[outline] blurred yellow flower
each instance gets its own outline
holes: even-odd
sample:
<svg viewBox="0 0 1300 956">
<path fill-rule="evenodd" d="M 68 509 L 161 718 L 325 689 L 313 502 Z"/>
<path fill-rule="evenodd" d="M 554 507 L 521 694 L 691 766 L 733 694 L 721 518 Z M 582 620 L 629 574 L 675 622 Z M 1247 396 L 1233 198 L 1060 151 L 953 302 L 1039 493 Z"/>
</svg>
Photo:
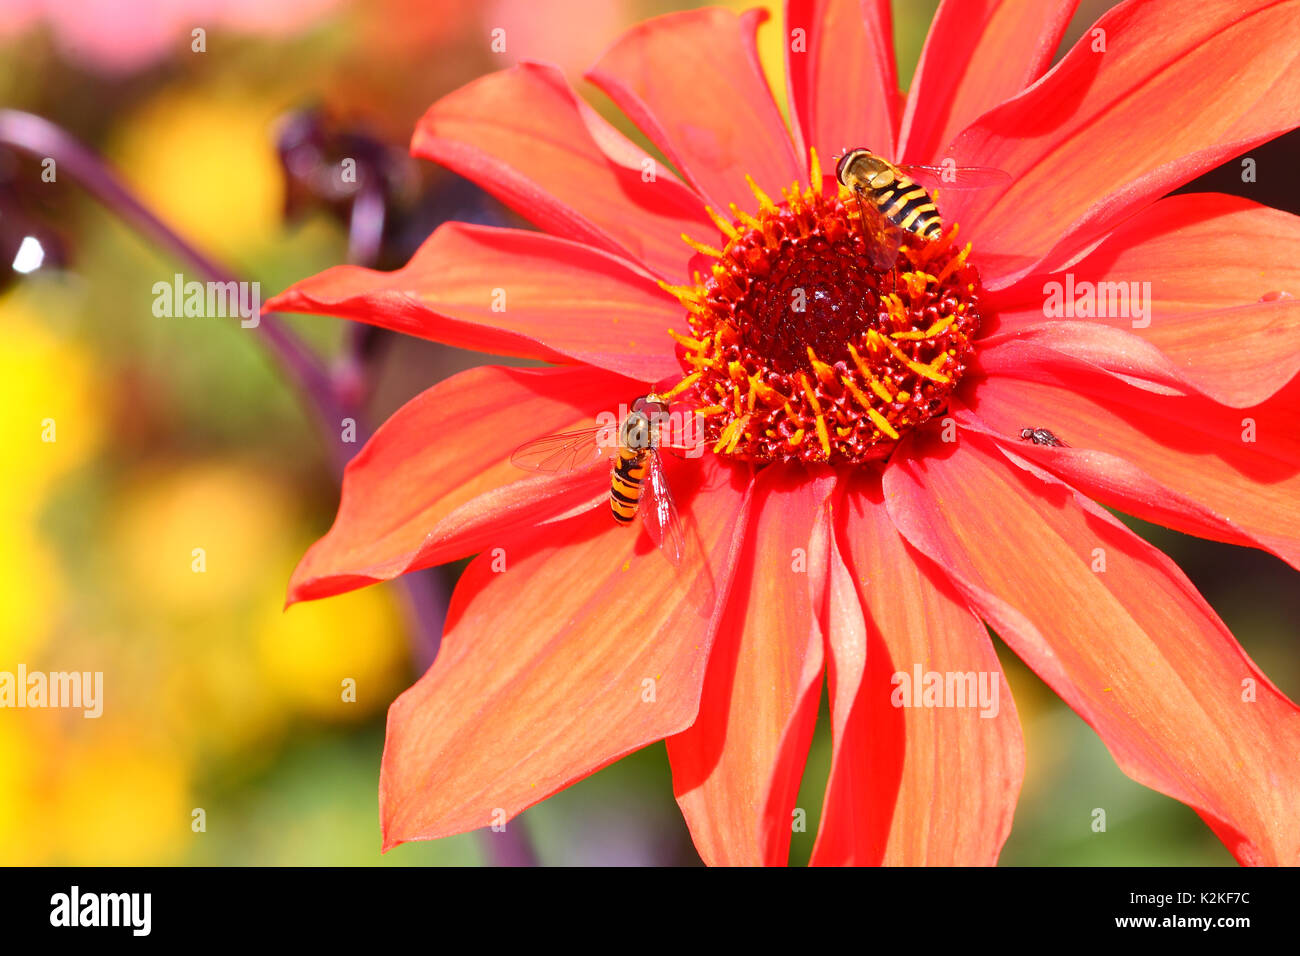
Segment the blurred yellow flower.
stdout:
<svg viewBox="0 0 1300 956">
<path fill-rule="evenodd" d="M 7 715 L 0 723 L 0 865 L 8 866 L 41 864 L 49 859 L 48 829 L 40 824 L 43 806 L 38 791 L 42 758 L 47 749 L 34 731 L 35 721 L 26 718 L 25 711 L 22 717 Z"/>
<path fill-rule="evenodd" d="M 60 762 L 60 784 L 45 817 L 49 827 L 58 836 L 57 862 L 73 865 L 134 865 L 169 862 L 182 853 L 188 839 L 203 839 L 207 835 L 192 833 L 186 766 L 172 755 L 152 750 L 119 733 L 101 731 L 67 748 Z"/>
<path fill-rule="evenodd" d="M 102 394 L 89 355 L 76 342 L 61 336 L 42 320 L 42 310 L 63 308 L 64 295 L 54 286 L 16 288 L 0 298 L 0 327 L 5 328 L 6 342 L 0 353 L 0 485 L 5 491 L 0 497 L 0 663 L 24 661 L 42 644 L 62 603 L 63 583 L 57 557 L 38 529 L 41 513 L 54 482 L 92 458 L 103 437 Z"/>
<path fill-rule="evenodd" d="M 0 669 L 9 669 L 18 662 L 29 662 L 32 656 L 45 642 L 61 605 L 64 585 L 55 556 L 44 540 L 31 528 L 25 519 L 8 519 L 0 536 Z"/>
<path fill-rule="evenodd" d="M 285 489 L 269 474 L 248 464 L 202 461 L 142 475 L 120 494 L 111 559 L 120 595 L 164 614 L 175 611 L 202 613 L 252 599 L 278 562 L 290 537 L 296 508 Z"/>
<path fill-rule="evenodd" d="M 164 645 L 156 649 L 163 663 L 158 672 L 162 688 L 154 702 L 157 718 L 165 724 L 173 746 L 209 766 L 219 759 L 238 764 L 242 772 L 255 772 L 273 759 L 287 722 L 287 713 L 267 675 L 260 666 L 247 612 L 228 612 L 176 627 L 174 634 L 164 636 Z"/>
<path fill-rule="evenodd" d="M 390 585 L 379 585 L 331 598 L 328 602 L 304 602 L 281 612 L 283 589 L 290 568 L 286 567 L 268 593 L 258 637 L 261 666 L 287 704 L 309 717 L 340 723 L 368 716 L 386 708 L 410 677 L 410 656 L 404 630 Z"/>
<path fill-rule="evenodd" d="M 94 454 L 102 438 L 101 389 L 95 379 L 91 357 L 75 342 L 60 336 L 42 319 L 41 308 L 58 307 L 60 295 L 18 288 L 0 297 L 0 325 L 5 331 L 5 346 L 0 351 L 0 429 L 0 480 L 6 492 L 0 498 L 0 517 L 9 521 L 16 514 L 35 515 L 50 482 L 84 463 Z"/>
<path fill-rule="evenodd" d="M 218 92 L 194 90 L 162 93 L 127 121 L 111 153 L 111 159 L 141 197 L 175 229 L 205 250 L 236 262 L 278 234 L 282 211 L 283 185 L 274 139 L 275 104 Z"/>
</svg>

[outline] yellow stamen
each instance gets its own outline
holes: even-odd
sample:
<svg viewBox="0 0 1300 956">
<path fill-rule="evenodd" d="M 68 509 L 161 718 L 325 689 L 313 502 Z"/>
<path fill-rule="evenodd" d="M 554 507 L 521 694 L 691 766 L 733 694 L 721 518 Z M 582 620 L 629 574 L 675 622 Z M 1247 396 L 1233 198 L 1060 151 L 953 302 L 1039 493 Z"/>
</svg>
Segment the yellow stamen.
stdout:
<svg viewBox="0 0 1300 956">
<path fill-rule="evenodd" d="M 850 393 L 864 409 L 872 407 L 869 399 L 848 376 L 843 376 L 840 381 Z"/>
<path fill-rule="evenodd" d="M 691 337 L 679 333 L 672 329 L 668 329 L 667 332 L 670 337 L 690 351 L 695 352 L 702 352 L 707 348 L 706 343 Z"/>
<path fill-rule="evenodd" d="M 659 280 L 658 284 L 660 288 L 677 298 L 679 302 L 688 307 L 704 301 L 704 295 L 698 287 L 678 286 Z"/>
<path fill-rule="evenodd" d="M 926 330 L 912 330 L 890 333 L 890 337 L 896 340 L 923 340 L 936 337 L 955 321 L 951 315 L 938 320 Z"/>
<path fill-rule="evenodd" d="M 775 405 L 781 400 L 781 396 L 779 392 L 768 385 L 756 374 L 750 377 L 750 385 L 752 392 L 756 394 L 765 404 Z"/>
<path fill-rule="evenodd" d="M 893 395 L 886 386 L 879 381 L 851 343 L 848 348 L 856 367 L 866 380 L 871 389 L 887 403 L 892 403 L 894 400 Z M 870 342 L 875 330 L 870 330 L 868 337 Z"/>
<path fill-rule="evenodd" d="M 715 258 L 719 259 L 723 258 L 724 253 L 722 251 L 693 239 L 683 232 L 680 237 L 685 243 L 697 252 Z"/>
<path fill-rule="evenodd" d="M 734 217 L 742 223 L 747 229 L 759 232 L 763 232 L 763 223 L 740 208 L 733 203 L 730 207 Z"/>
<path fill-rule="evenodd" d="M 878 429 L 884 434 L 892 439 L 899 439 L 899 434 L 884 416 L 883 416 L 873 408 L 867 407 L 866 412 Z"/>
<path fill-rule="evenodd" d="M 832 452 L 825 417 L 816 396 L 807 379 L 806 373 L 800 372 L 799 377 L 802 389 L 815 413 L 815 425 L 822 448 L 828 458 Z"/>
<path fill-rule="evenodd" d="M 807 346 L 807 351 L 810 361 L 815 373 L 819 379 L 828 384 L 834 381 L 835 377 L 833 368 L 825 363 L 819 360 L 811 346 Z"/>
<path fill-rule="evenodd" d="M 749 187 L 759 201 L 760 207 L 763 211 L 773 215 L 778 212 L 778 208 L 769 196 L 757 185 L 749 174 L 746 174 L 745 178 Z"/>
<path fill-rule="evenodd" d="M 825 419 L 822 415 L 817 415 L 815 422 L 819 440 L 825 455 L 829 458 L 831 454 L 831 445 Z"/>
<path fill-rule="evenodd" d="M 736 422 L 738 426 L 733 435 L 727 447 L 727 452 L 730 453 L 734 451 L 741 438 L 745 434 L 744 430 L 750 418 L 746 416 Z"/>
<path fill-rule="evenodd" d="M 696 383 L 701 378 L 701 373 L 697 371 L 691 373 L 685 377 L 669 390 L 660 396 L 665 401 L 670 400 L 688 389 Z"/>
<path fill-rule="evenodd" d="M 721 453 L 723 449 L 728 447 L 728 443 L 732 441 L 734 436 L 738 437 L 743 426 L 740 419 L 734 419 L 723 428 L 713 449 L 714 453 Z"/>
<path fill-rule="evenodd" d="M 725 219 L 711 207 L 706 205 L 704 210 L 721 232 L 726 236 L 729 241 L 734 240 L 739 236 L 739 232 L 735 228 L 732 223 Z"/>
<path fill-rule="evenodd" d="M 886 339 L 883 343 L 897 359 L 905 364 L 910 370 L 919 375 L 937 382 L 945 384 L 951 380 L 948 376 L 938 372 L 930 365 L 919 363 L 909 357 L 890 341 Z"/>
<path fill-rule="evenodd" d="M 938 283 L 942 284 L 959 268 L 963 266 L 972 248 L 972 244 L 968 242 L 961 252 L 947 263 L 937 279 Z M 953 229 L 953 235 L 957 229 L 955 223 Z"/>
</svg>

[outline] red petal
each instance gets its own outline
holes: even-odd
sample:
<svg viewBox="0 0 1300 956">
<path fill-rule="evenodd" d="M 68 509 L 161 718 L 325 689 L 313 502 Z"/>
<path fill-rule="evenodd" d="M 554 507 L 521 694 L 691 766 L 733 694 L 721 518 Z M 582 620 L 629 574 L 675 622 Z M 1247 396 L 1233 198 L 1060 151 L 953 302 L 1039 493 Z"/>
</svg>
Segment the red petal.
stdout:
<svg viewBox="0 0 1300 956">
<path fill-rule="evenodd" d="M 739 16 L 725 9 L 709 8 L 660 16 L 636 26 L 613 45 L 587 74 L 648 136 L 715 210 L 725 214 L 730 201 L 752 209 L 755 200 L 746 182 L 746 173 L 774 198 L 796 179 L 806 178 L 758 61 L 753 35 L 767 13 L 757 9 Z"/>
<path fill-rule="evenodd" d="M 652 167 L 653 181 L 646 181 L 644 164 L 649 157 L 605 121 L 577 96 L 557 68 L 533 62 L 480 78 L 435 103 L 418 123 L 411 146 L 413 154 L 433 160 L 472 180 L 547 232 L 626 255 L 675 284 L 688 277 L 686 266 L 691 254 L 679 236 L 711 233 L 715 229 L 704 213 L 701 200 L 660 163 Z"/>
<path fill-rule="evenodd" d="M 927 435 L 914 449 L 922 458 L 895 456 L 883 480 L 889 517 L 912 545 L 939 563 L 1001 637 L 1101 736 L 1122 770 L 1136 780 L 1193 806 L 1242 863 L 1296 864 L 1300 857 L 1300 713 L 1251 662 L 1226 628 L 1173 563 L 1101 509 L 1040 471 L 1017 468 L 968 431 L 957 444 L 944 444 Z"/>
<path fill-rule="evenodd" d="M 1300 99 L 1300 18 L 1292 3 L 1271 0 L 1226 4 L 1189 0 L 1132 0 L 1109 11 L 1044 78 L 1020 96 L 989 113 L 959 137 L 954 153 L 958 162 L 995 166 L 1012 175 L 1008 188 L 948 194 L 942 204 L 947 218 L 958 221 L 973 235 L 989 288 L 1000 288 L 1025 275 L 1044 259 L 1050 272 L 1147 203 L 1227 159 L 1295 127 Z M 1098 28 L 1104 32 L 1105 53 L 1092 50 Z"/>
<path fill-rule="evenodd" d="M 1300 217 L 1235 197 L 1212 194 L 1187 194 L 1165 198 L 1117 228 L 1095 250 L 1068 270 L 1075 290 L 1109 290 L 1116 288 L 1101 283 L 1124 283 L 1129 297 L 1149 282 L 1150 308 L 1143 317 L 1108 314 L 1133 310 L 1107 307 L 1107 315 L 1087 318 L 1089 322 L 1125 329 L 1158 347 L 1198 389 L 1233 405 L 1252 405 L 1264 399 L 1300 371 L 1300 298 L 1277 298 L 1281 292 L 1300 297 Z M 1057 283 L 1065 300 L 1065 275 L 1032 276 L 990 298 L 997 313 L 995 342 L 1005 335 L 1034 330 L 1053 319 L 1044 317 L 1048 283 Z"/>
<path fill-rule="evenodd" d="M 439 227 L 404 267 L 390 274 L 354 266 L 337 266 L 297 283 L 267 303 L 266 310 L 334 315 L 457 346 L 492 353 L 548 360 L 577 360 L 649 382 L 680 373 L 666 329 L 682 323 L 682 308 L 650 278 L 633 271 L 624 261 L 589 247 L 533 232 L 451 223 Z"/>
<path fill-rule="evenodd" d="M 753 484 L 753 515 L 725 614 L 714 642 L 695 725 L 667 741 L 677 797 L 701 856 L 709 865 L 783 865 L 788 861 L 792 814 L 817 713 L 822 681 L 822 637 L 817 621 L 828 536 L 826 505 L 835 480 L 828 472 L 810 480 L 804 470 L 775 465 L 761 471 Z"/>
<path fill-rule="evenodd" d="M 623 755 L 686 728 L 694 721 L 706 664 L 743 535 L 749 476 L 739 470 L 723 469 L 712 457 L 680 464 L 672 473 L 687 532 L 687 553 L 677 573 L 650 545 L 640 526 L 617 526 L 606 512 L 583 515 L 544 532 L 502 542 L 502 556 L 482 555 L 468 567 L 453 596 L 441 649 L 431 669 L 391 706 L 379 788 L 385 849 L 412 839 L 432 839 L 501 822 Z"/>
<path fill-rule="evenodd" d="M 822 822 L 811 862 L 820 865 L 993 865 L 1008 835 L 1024 771 L 1023 746 L 1014 704 L 986 630 L 934 565 L 905 544 L 886 515 L 878 479 L 861 477 L 850 486 L 832 554 L 830 620 L 832 733 L 834 748 Z M 975 674 L 975 692 L 982 684 L 989 695 L 977 706 L 916 707 L 923 685 L 917 675 Z M 914 705 L 900 708 L 895 702 L 904 685 L 895 675 L 906 674 Z"/>
<path fill-rule="evenodd" d="M 1008 352 L 1003 360 L 1009 370 L 1011 363 L 1034 353 L 1033 349 L 1054 353 L 1056 362 L 1088 364 L 1155 393 L 1174 395 L 1201 395 L 1226 406 L 1243 408 L 1259 404 L 1287 383 L 1290 370 L 1289 356 L 1279 350 L 1257 372 L 1259 377 L 1217 370 L 1186 369 L 1154 345 L 1130 331 L 1087 320 L 1056 319 L 983 339 L 982 348 L 986 351 L 1014 340 L 1024 345 L 1027 351 Z M 1300 302 L 1287 301 L 1254 306 L 1268 315 L 1250 318 L 1251 306 L 1228 313 L 1241 313 L 1242 323 L 1263 322 L 1266 332 L 1270 321 L 1274 330 L 1284 331 L 1297 325 Z M 1207 321 L 1206 330 L 1222 327 L 1219 317 Z M 1228 354 L 1240 354 L 1227 347 Z"/>
<path fill-rule="evenodd" d="M 893 156 L 900 104 L 889 0 L 788 0 L 786 7 L 786 28 L 791 40 L 785 45 L 790 110 L 802 151 L 815 146 L 824 165 L 846 149 L 864 145 L 886 156 Z M 794 48 L 795 30 L 803 30 L 803 50 Z"/>
<path fill-rule="evenodd" d="M 1132 515 L 1192 534 L 1269 550 L 1300 568 L 1300 439 L 1293 424 L 1300 419 L 1300 381 L 1261 406 L 1242 411 L 1229 409 L 1198 396 L 1160 396 L 1132 388 L 1108 376 L 1065 365 L 1055 355 L 1018 341 L 980 350 L 981 365 L 990 375 L 970 389 L 966 399 L 985 427 L 1013 445 L 1014 452 L 1033 459 L 1094 498 Z M 1049 427 L 1069 448 L 1044 447 L 1015 441 L 1024 427 Z M 1243 440 L 1247 422 L 1253 423 L 1254 441 Z M 964 412 L 954 414 L 964 424 Z"/>
<path fill-rule="evenodd" d="M 387 420 L 345 469 L 338 515 L 328 533 L 311 547 L 294 572 L 289 588 L 289 601 L 321 598 L 475 553 L 513 529 L 542 521 L 609 491 L 605 472 L 590 471 L 564 476 L 532 476 L 508 463 L 509 454 L 527 439 L 590 424 L 601 410 L 616 413 L 620 404 L 636 396 L 636 383 L 591 368 L 539 369 L 479 367 L 455 375 L 415 397 Z"/>
<path fill-rule="evenodd" d="M 1079 0 L 943 0 L 935 14 L 910 88 L 900 134 L 899 157 L 907 162 L 931 163 L 943 156 L 943 151 L 957 135 L 981 115 L 1021 92 L 1046 72 Z"/>
</svg>

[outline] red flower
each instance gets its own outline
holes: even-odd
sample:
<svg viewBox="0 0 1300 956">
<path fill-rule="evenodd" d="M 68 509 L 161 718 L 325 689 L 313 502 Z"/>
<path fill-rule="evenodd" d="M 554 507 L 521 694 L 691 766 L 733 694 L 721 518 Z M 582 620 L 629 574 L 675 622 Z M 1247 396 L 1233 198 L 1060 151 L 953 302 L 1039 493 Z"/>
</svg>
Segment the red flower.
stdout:
<svg viewBox="0 0 1300 956">
<path fill-rule="evenodd" d="M 1266 549 L 1300 567 L 1299 302 L 1299 219 L 1225 195 L 1160 196 L 1300 122 L 1300 22 L 1295 3 L 1134 0 L 1114 8 L 1049 72 L 1073 2 L 941 4 L 905 103 L 897 92 L 887 0 L 789 0 L 789 133 L 758 67 L 752 36 L 761 17 L 707 9 L 662 17 L 633 28 L 587 74 L 662 150 L 684 178 L 654 167 L 546 66 L 533 63 L 482 78 L 436 103 L 418 124 L 412 150 L 475 180 L 546 233 L 447 224 L 396 274 L 340 266 L 293 286 L 267 308 L 338 315 L 450 344 L 557 363 L 545 369 L 478 368 L 436 385 L 397 411 L 347 469 L 338 519 L 293 575 L 291 599 L 315 599 L 481 551 L 456 588 L 438 661 L 391 709 L 380 789 L 385 846 L 477 828 L 521 810 L 629 752 L 666 737 L 677 798 L 707 863 L 782 863 L 824 674 L 829 682 L 834 754 L 814 863 L 994 863 L 1008 833 L 1024 767 L 1018 723 L 984 621 L 1098 732 L 1126 774 L 1193 807 L 1243 863 L 1300 863 L 1300 714 L 1254 665 L 1180 570 L 1095 502 L 1196 535 Z M 583 424 L 665 382 L 709 421 L 710 454 L 666 463 L 687 530 L 687 555 L 677 572 L 597 504 L 609 487 L 600 469 L 559 476 L 526 476 L 507 461 L 522 441 Z M 946 237 L 910 244 L 888 276 L 870 267 L 850 196 L 802 160 L 860 144 L 893 161 L 982 163 L 1012 176 L 1002 188 L 939 194 Z M 895 706 L 905 681 L 927 674 L 988 676 L 1002 708 Z M 1109 297 L 1105 317 L 1051 313 L 1052 282 Z M 1118 285 L 1137 281 L 1128 315 L 1115 315 Z M 1065 446 L 1022 440 L 1030 428 L 1048 428 Z M 804 314 L 785 307 L 795 289 L 811 294 Z"/>
</svg>

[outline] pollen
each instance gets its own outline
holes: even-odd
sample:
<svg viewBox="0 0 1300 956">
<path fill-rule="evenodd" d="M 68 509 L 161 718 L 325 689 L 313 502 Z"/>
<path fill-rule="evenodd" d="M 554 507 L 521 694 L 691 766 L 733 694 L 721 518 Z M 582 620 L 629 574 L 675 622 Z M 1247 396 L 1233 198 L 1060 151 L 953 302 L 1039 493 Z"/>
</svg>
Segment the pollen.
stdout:
<svg viewBox="0 0 1300 956">
<path fill-rule="evenodd" d="M 973 356 L 973 340 L 979 330 L 981 288 L 978 274 L 968 261 L 971 246 L 957 247 L 955 223 L 934 241 L 906 233 L 891 268 L 880 269 L 879 230 L 863 225 L 856 197 L 823 175 L 814 151 L 808 188 L 793 182 L 777 199 L 750 182 L 756 203 L 752 212 L 732 205 L 730 220 L 713 209 L 706 210 L 718 229 L 717 240 L 683 236 L 690 248 L 710 258 L 708 275 L 695 274 L 693 285 L 664 286 L 686 309 L 685 325 L 671 332 L 684 377 L 669 391 L 675 399 L 693 404 L 703 421 L 704 436 L 715 453 L 753 462 L 793 460 L 839 464 L 862 463 L 887 457 L 906 433 L 942 413 Z"/>
</svg>

